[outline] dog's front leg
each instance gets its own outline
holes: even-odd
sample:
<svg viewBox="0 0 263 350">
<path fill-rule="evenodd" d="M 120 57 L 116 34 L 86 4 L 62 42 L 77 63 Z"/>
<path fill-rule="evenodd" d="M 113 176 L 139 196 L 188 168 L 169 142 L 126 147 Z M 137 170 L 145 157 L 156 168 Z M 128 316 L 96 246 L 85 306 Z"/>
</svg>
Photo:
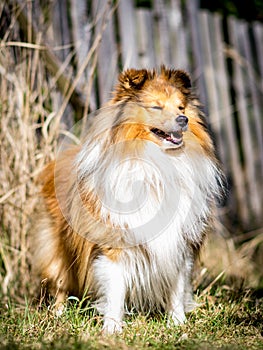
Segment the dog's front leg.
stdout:
<svg viewBox="0 0 263 350">
<path fill-rule="evenodd" d="M 117 332 L 121 332 L 123 323 L 122 321 L 124 313 L 124 306 L 126 290 L 125 285 L 123 270 L 123 268 L 120 262 L 111 261 L 110 259 L 105 256 L 101 256 L 97 261 L 95 267 L 95 277 L 99 284 L 99 295 L 101 296 L 98 305 L 98 309 L 103 315 L 104 324 L 103 327 L 103 332 L 107 334 L 111 334 Z"/>
<path fill-rule="evenodd" d="M 174 325 L 178 325 L 184 323 L 186 320 L 184 304 L 185 296 L 185 284 L 186 282 L 184 274 L 181 272 L 179 272 L 176 284 L 170 296 L 170 300 L 167 306 L 168 316 L 169 316 L 168 325 L 170 325 L 170 321 L 172 321 Z"/>
</svg>

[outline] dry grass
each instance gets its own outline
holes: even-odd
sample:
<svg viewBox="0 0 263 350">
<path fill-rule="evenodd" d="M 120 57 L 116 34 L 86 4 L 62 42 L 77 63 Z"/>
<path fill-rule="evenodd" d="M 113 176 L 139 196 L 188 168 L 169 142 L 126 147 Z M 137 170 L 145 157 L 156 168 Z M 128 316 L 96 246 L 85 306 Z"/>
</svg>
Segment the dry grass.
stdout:
<svg viewBox="0 0 263 350">
<path fill-rule="evenodd" d="M 218 220 L 216 227 L 216 231 L 209 236 L 201 254 L 200 274 L 197 278 L 196 285 L 200 284 L 205 285 L 209 284 L 213 281 L 217 281 L 217 279 L 224 279 L 226 284 L 238 287 L 242 286 L 246 288 L 263 288 L 263 282 L 262 260 L 263 256 L 263 229 L 247 233 L 246 235 L 233 236 L 225 229 Z M 243 241 L 246 237 L 250 237 L 251 239 Z"/>
<path fill-rule="evenodd" d="M 47 121 L 51 119 L 51 113 L 48 107 L 49 82 L 44 79 L 45 74 L 42 66 L 39 61 L 38 51 L 19 49 L 20 61 L 15 63 L 11 50 L 3 47 L 0 52 L 0 76 L 1 100 L 0 104 L 1 112 L 1 131 L 0 135 L 1 149 L 0 193 L 1 237 L 0 251 L 2 260 L 1 269 L 1 282 L 4 294 L 9 287 L 11 294 L 18 290 L 25 290 L 29 280 L 28 251 L 29 253 L 28 236 L 31 225 L 31 220 L 37 200 L 37 189 L 35 180 L 42 168 L 44 163 L 53 156 L 56 145 L 57 134 L 51 128 L 48 134 L 43 131 L 47 129 Z M 40 126 L 44 126 L 41 139 L 38 140 L 36 131 Z"/>
<path fill-rule="evenodd" d="M 69 66 L 72 56 L 72 52 L 55 74 L 51 69 L 47 70 L 47 66 L 50 62 L 45 53 L 45 47 L 39 44 L 43 36 L 41 32 L 35 34 L 30 24 L 24 29 L 29 37 L 34 37 L 37 41 L 36 45 L 18 41 L 20 28 L 17 21 L 18 17 L 22 12 L 14 7 L 9 26 L 6 30 L 0 48 L 0 87 L 1 91 L 0 108 L 0 141 L 1 145 L 0 166 L 0 213 L 1 227 L 0 256 L 0 277 L 1 293 L 18 299 L 26 293 L 31 293 L 30 248 L 30 234 L 33 222 L 34 212 L 37 206 L 38 188 L 36 179 L 46 163 L 55 156 L 59 141 L 66 134 L 70 136 L 64 121 L 66 116 L 74 123 L 75 114 L 73 109 L 67 109 L 72 95 L 75 91 L 84 70 L 89 66 L 90 81 L 86 82 L 83 94 L 87 97 L 82 106 L 84 123 L 87 117 L 88 105 L 94 72 L 96 67 L 97 52 L 108 17 L 112 15 L 111 2 L 108 2 L 101 14 L 101 31 L 97 33 L 89 53 L 71 80 L 67 79 L 65 72 L 71 70 Z M 61 78 L 64 74 L 64 80 L 63 92 L 61 88 Z M 4 4 L 0 4 L 0 14 L 3 15 Z M 32 9 L 28 3 L 29 18 Z"/>
</svg>

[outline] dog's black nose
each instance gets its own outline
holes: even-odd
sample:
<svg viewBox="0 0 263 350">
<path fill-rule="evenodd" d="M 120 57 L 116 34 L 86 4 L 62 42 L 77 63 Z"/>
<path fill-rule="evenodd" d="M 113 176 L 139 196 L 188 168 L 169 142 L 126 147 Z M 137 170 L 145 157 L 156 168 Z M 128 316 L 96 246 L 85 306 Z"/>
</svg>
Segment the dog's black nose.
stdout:
<svg viewBox="0 0 263 350">
<path fill-rule="evenodd" d="M 182 128 L 187 126 L 188 122 L 188 118 L 184 115 L 179 115 L 176 119 L 176 121 Z"/>
</svg>

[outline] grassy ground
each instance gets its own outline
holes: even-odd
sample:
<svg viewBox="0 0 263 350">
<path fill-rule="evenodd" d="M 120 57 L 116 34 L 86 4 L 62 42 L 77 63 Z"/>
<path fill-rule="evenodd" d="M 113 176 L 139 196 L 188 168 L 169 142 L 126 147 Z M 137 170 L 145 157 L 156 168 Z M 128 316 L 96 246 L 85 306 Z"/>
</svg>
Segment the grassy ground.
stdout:
<svg viewBox="0 0 263 350">
<path fill-rule="evenodd" d="M 0 319 L 0 339 L 1 349 L 64 349 L 141 349 L 145 348 L 160 349 L 263 349 L 263 299 L 249 291 L 234 291 L 229 288 L 222 286 L 198 296 L 197 301 L 201 304 L 195 311 L 188 315 L 188 321 L 185 325 L 170 328 L 166 327 L 167 319 L 162 315 L 151 317 L 147 317 L 140 315 L 131 315 L 126 318 L 126 324 L 122 334 L 115 336 L 102 336 L 101 331 L 101 318 L 89 307 L 80 307 L 81 303 L 71 303 L 61 317 L 55 317 L 45 306 L 40 310 L 28 303 L 22 306 L 8 302 L 3 304 Z"/>
</svg>

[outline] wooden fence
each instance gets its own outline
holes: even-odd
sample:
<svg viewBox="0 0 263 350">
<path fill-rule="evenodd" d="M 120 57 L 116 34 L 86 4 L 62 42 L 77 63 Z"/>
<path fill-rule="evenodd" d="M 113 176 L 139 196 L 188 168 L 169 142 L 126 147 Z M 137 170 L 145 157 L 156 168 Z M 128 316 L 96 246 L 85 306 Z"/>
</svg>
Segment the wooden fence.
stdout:
<svg viewBox="0 0 263 350">
<path fill-rule="evenodd" d="M 263 96 L 263 27 L 261 23 L 249 23 L 230 17 L 226 19 L 198 8 L 196 0 L 153 0 L 151 8 L 136 7 L 133 0 L 108 1 L 102 0 L 72 0 L 68 1 L 58 0 L 49 4 L 49 8 L 45 8 L 47 21 L 41 21 L 43 10 L 40 6 L 40 1 L 33 1 L 32 19 L 34 25 L 34 13 L 38 18 L 38 23 L 35 28 L 36 33 L 44 30 L 42 44 L 50 48 L 63 45 L 64 50 L 54 52 L 50 49 L 46 51 L 47 58 L 56 63 L 58 68 L 64 64 L 67 68 L 68 76 L 78 77 L 77 82 L 68 97 L 73 107 L 83 104 L 84 109 L 92 111 L 102 105 L 109 97 L 119 71 L 124 67 L 154 67 L 163 63 L 172 67 L 185 69 L 191 73 L 193 82 L 208 115 L 211 128 L 214 134 L 218 152 L 229 181 L 230 193 L 224 210 L 230 219 L 244 229 L 249 230 L 263 226 L 262 216 L 263 192 L 263 134 L 262 130 Z M 18 0 L 16 4 L 21 7 L 23 2 Z M 87 84 L 92 80 L 93 84 Z"/>
</svg>

